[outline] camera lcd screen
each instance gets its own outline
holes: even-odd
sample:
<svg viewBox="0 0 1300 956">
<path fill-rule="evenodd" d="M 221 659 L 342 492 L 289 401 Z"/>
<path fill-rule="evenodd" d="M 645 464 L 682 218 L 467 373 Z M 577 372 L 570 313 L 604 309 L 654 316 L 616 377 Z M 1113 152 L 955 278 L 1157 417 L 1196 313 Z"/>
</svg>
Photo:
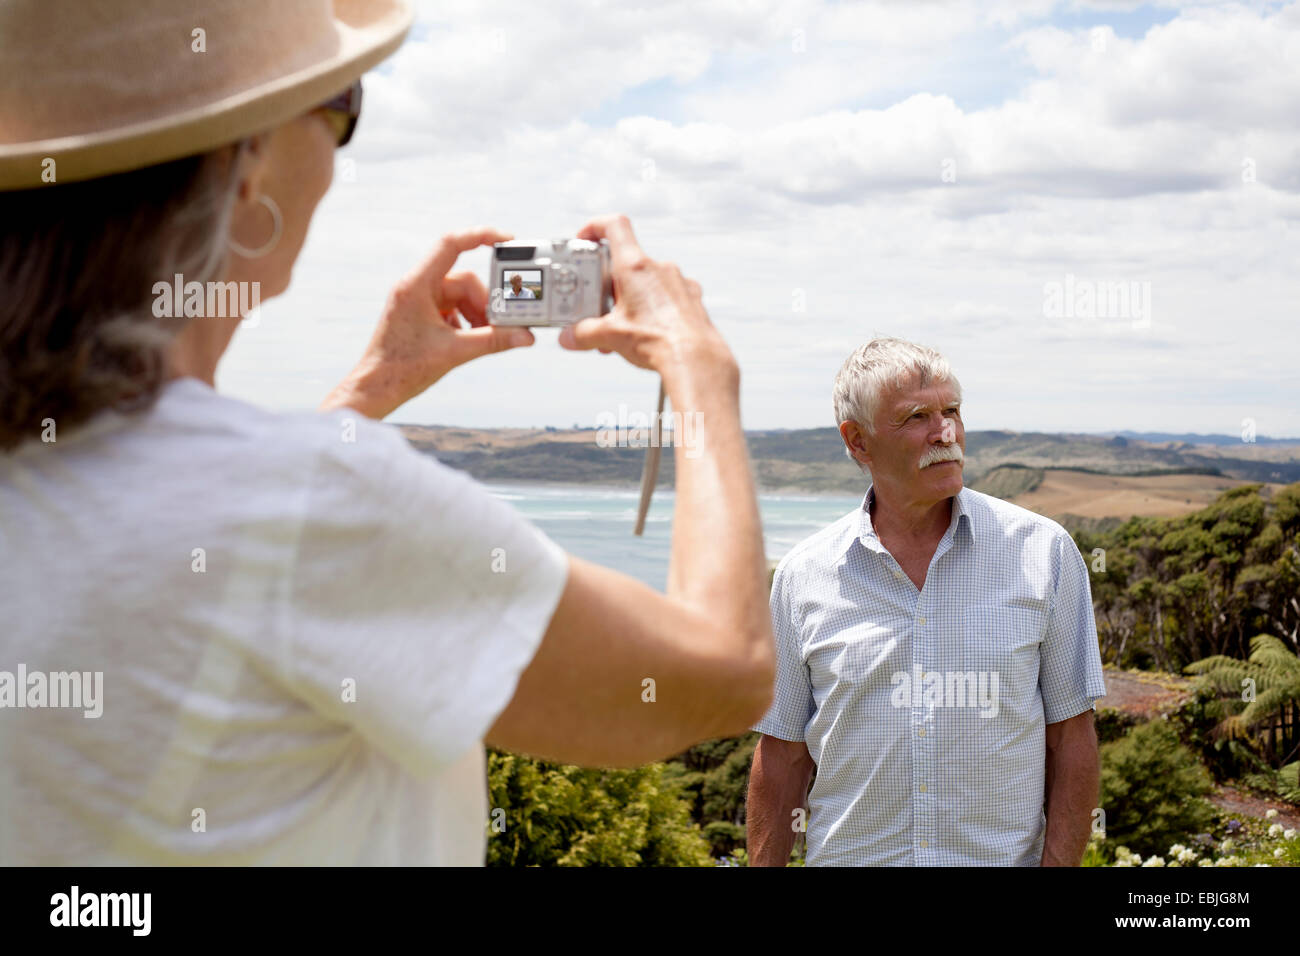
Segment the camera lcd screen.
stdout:
<svg viewBox="0 0 1300 956">
<path fill-rule="evenodd" d="M 542 270 L 504 270 L 502 276 L 502 292 L 505 300 L 541 300 L 543 296 Z"/>
</svg>

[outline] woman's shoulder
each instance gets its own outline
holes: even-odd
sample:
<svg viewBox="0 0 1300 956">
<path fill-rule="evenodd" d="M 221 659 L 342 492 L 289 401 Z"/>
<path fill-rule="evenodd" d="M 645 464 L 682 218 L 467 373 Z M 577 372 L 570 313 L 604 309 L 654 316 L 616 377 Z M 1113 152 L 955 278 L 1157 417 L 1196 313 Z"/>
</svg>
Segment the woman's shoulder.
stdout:
<svg viewBox="0 0 1300 956">
<path fill-rule="evenodd" d="M 202 481 L 202 475 L 233 492 L 238 485 L 251 494 L 270 485 L 337 484 L 361 491 L 361 485 L 380 491 L 418 475 L 430 481 L 430 472 L 449 469 L 412 448 L 396 427 L 377 422 L 353 410 L 274 410 L 219 392 L 195 378 L 168 381 L 150 409 L 133 416 L 110 414 L 70 437 L 67 459 L 128 459 L 143 467 L 148 462 L 156 471 Z"/>
<path fill-rule="evenodd" d="M 390 454 L 396 448 L 409 448 L 397 428 L 370 419 L 352 409 L 282 411 L 265 408 L 241 399 L 219 393 L 204 383 L 191 377 L 168 382 L 151 413 L 146 430 L 162 435 L 172 434 L 235 444 L 246 443 L 264 456 L 318 454 L 341 450 L 351 451 L 357 445 L 364 456 L 365 449 Z"/>
</svg>

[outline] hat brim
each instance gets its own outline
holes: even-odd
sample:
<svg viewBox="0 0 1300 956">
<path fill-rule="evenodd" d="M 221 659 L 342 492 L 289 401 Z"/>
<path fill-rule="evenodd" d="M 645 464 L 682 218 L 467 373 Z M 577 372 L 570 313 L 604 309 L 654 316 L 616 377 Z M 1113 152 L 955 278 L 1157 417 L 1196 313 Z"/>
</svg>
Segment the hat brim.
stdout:
<svg viewBox="0 0 1300 956">
<path fill-rule="evenodd" d="M 340 47 L 329 59 L 232 96 L 154 120 L 101 132 L 0 147 L 0 190 L 16 190 L 93 179 L 210 151 L 286 122 L 326 102 L 394 52 L 404 40 L 414 20 L 411 6 L 399 0 L 381 0 L 382 11 L 358 28 L 336 18 Z M 55 161 L 55 181 L 47 184 L 42 177 L 47 158 Z"/>
</svg>

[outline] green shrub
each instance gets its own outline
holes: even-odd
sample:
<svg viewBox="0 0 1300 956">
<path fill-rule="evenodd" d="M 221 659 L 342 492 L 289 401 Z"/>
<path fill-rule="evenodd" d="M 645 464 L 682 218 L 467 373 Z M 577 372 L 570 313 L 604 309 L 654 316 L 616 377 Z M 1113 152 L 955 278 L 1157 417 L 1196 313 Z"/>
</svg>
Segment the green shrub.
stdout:
<svg viewBox="0 0 1300 956">
<path fill-rule="evenodd" d="M 1095 727 L 1099 744 L 1105 744 L 1120 739 L 1139 723 L 1138 717 L 1117 708 L 1102 707 L 1097 709 L 1095 716 Z"/>
<path fill-rule="evenodd" d="M 1101 806 L 1105 812 L 1107 853 L 1116 845 L 1124 845 L 1139 854 L 1146 855 L 1165 851 L 1169 845 L 1188 834 L 1206 829 L 1213 817 L 1213 809 L 1202 797 L 1212 789 L 1210 777 L 1193 753 L 1181 743 L 1169 721 L 1161 719 L 1139 725 L 1124 737 L 1101 746 Z"/>
<path fill-rule="evenodd" d="M 745 821 L 745 808 L 749 770 L 759 735 L 751 732 L 735 737 L 705 741 L 674 757 L 667 763 L 666 776 L 677 784 L 689 804 L 693 820 L 702 827 L 714 821 L 743 825 Z"/>
<path fill-rule="evenodd" d="M 738 849 L 744 849 L 746 844 L 746 832 L 745 827 L 732 823 L 723 821 L 712 821 L 703 826 L 703 835 L 710 845 L 713 857 L 720 858 L 729 856 Z"/>
<path fill-rule="evenodd" d="M 707 841 L 690 819 L 690 808 L 660 763 L 627 770 L 587 769 L 551 763 L 493 750 L 488 753 L 490 808 L 487 861 L 488 866 L 708 866 L 712 862 Z"/>
</svg>

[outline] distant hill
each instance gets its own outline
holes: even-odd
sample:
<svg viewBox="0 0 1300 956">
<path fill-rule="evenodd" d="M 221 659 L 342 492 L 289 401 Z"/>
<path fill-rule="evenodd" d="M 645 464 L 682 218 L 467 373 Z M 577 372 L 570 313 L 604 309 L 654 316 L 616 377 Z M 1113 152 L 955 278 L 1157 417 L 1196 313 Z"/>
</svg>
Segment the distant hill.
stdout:
<svg viewBox="0 0 1300 956">
<path fill-rule="evenodd" d="M 1223 492 L 1244 483 L 1238 478 L 1189 472 L 1136 475 L 1110 475 L 1091 470 L 1067 469 L 1033 469 L 1005 464 L 994 469 L 972 484 L 976 489 L 1056 519 L 1070 529 L 1106 530 L 1131 516 L 1176 517 L 1200 510 L 1217 500 Z M 1269 495 L 1283 485 L 1275 483 L 1265 483 Z"/>
<path fill-rule="evenodd" d="M 1034 491 L 1045 478 L 1033 476 L 1051 469 L 1136 478 L 1149 476 L 1202 475 L 1244 482 L 1290 483 L 1300 480 L 1300 444 L 1195 444 L 1184 441 L 1157 442 L 1122 436 L 974 431 L 966 435 L 965 483 L 977 488 L 987 475 L 996 495 L 1016 499 Z M 634 485 L 639 481 L 644 455 L 641 435 L 625 433 L 625 447 L 599 447 L 596 429 L 472 429 L 438 426 L 400 426 L 413 446 L 486 482 L 557 482 L 577 484 Z M 845 454 L 839 434 L 833 427 L 801 430 L 761 430 L 746 433 L 759 488 L 810 493 L 860 493 L 868 480 Z M 673 454 L 665 447 L 659 481 L 661 487 L 673 487 L 675 474 Z M 991 474 L 1004 465 L 1031 470 L 1031 475 Z"/>
<path fill-rule="evenodd" d="M 971 484 L 975 489 L 989 495 L 1008 500 L 1027 494 L 1037 489 L 1042 483 L 1047 473 L 1045 469 L 1009 464 L 998 466 L 985 474 Z"/>
<path fill-rule="evenodd" d="M 1111 436 L 1117 436 L 1149 442 L 1162 443 L 1173 442 L 1200 445 L 1233 446 L 1247 444 L 1240 435 L 1184 433 L 1180 434 L 1152 432 L 1125 431 L 1104 434 Z M 1278 445 L 1300 445 L 1300 438 L 1278 438 L 1256 435 L 1253 440 L 1255 444 Z"/>
</svg>

